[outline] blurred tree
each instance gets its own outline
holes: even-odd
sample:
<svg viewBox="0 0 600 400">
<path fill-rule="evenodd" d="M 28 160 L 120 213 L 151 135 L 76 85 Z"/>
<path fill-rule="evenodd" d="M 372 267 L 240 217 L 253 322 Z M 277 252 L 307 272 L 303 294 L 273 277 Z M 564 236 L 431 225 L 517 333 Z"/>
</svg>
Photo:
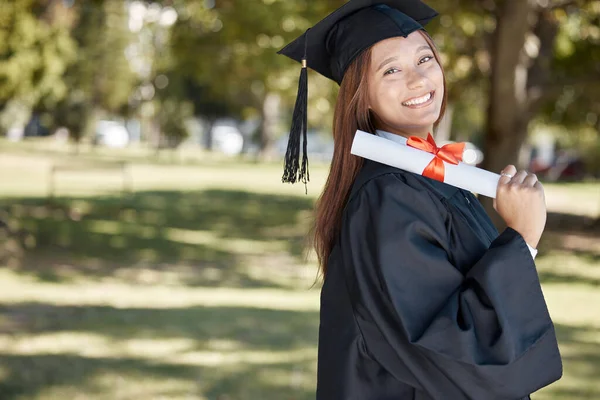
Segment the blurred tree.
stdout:
<svg viewBox="0 0 600 400">
<path fill-rule="evenodd" d="M 541 111 L 544 104 L 554 104 L 555 111 L 560 105 L 560 94 L 566 90 L 571 92 L 576 86 L 580 93 L 598 91 L 589 85 L 598 85 L 598 78 L 600 54 L 598 23 L 600 16 L 600 1 L 568 0 L 540 1 L 507 0 L 490 6 L 490 10 L 496 17 L 496 28 L 492 36 L 489 104 L 487 114 L 485 142 L 484 148 L 486 156 L 483 167 L 492 171 L 499 171 L 508 164 L 518 164 L 519 152 L 526 138 L 530 122 Z M 577 27 L 569 33 L 565 34 L 574 22 Z M 491 211 L 491 200 L 486 200 L 487 210 Z M 557 120 L 565 124 L 565 119 L 555 114 Z M 592 104 L 580 104 L 588 110 Z M 496 216 L 497 225 L 503 222 Z M 561 46 L 566 46 L 568 51 L 561 50 Z"/>
<path fill-rule="evenodd" d="M 577 8 L 558 9 L 553 13 L 558 22 L 558 30 L 553 50 L 554 54 L 549 69 L 552 77 L 540 97 L 536 106 L 541 106 L 541 112 L 534 119 L 545 126 L 554 127 L 559 133 L 557 138 L 559 146 L 576 150 L 585 160 L 589 175 L 600 176 L 600 97 L 598 93 L 600 86 L 600 1 L 590 1 Z"/>
<path fill-rule="evenodd" d="M 160 137 L 157 148 L 165 147 L 172 148 L 178 147 L 188 136 L 189 131 L 186 122 L 193 117 L 193 111 L 194 107 L 192 99 L 188 97 L 183 81 L 176 73 L 170 74 L 161 74 L 157 76 L 155 84 L 157 88 L 155 101 L 156 105 L 156 122 L 160 131 Z M 163 80 L 169 83 L 164 85 Z"/>
<path fill-rule="evenodd" d="M 31 116 L 31 110 L 43 99 L 52 102 L 60 101 L 68 92 L 68 87 L 63 80 L 64 72 L 76 55 L 76 45 L 68 33 L 72 22 L 72 15 L 62 1 L 4 0 L 0 5 L 0 130 L 5 132 L 12 127 L 23 128 Z"/>
<path fill-rule="evenodd" d="M 186 97 L 192 101 L 194 113 L 206 120 L 204 140 L 205 149 L 212 150 L 213 146 L 212 129 L 215 122 L 220 118 L 228 117 L 237 119 L 242 118 L 243 112 L 243 106 L 238 102 L 232 103 L 222 96 L 215 95 L 215 92 L 205 85 L 199 85 L 192 77 L 179 76 L 183 81 L 183 85 L 185 88 Z"/>
<path fill-rule="evenodd" d="M 478 129 L 486 120 L 486 114 L 491 118 L 499 111 L 491 112 L 492 89 L 495 94 L 500 83 L 494 80 L 502 78 L 509 89 L 526 83 L 525 94 L 527 100 L 518 111 L 528 110 L 527 121 L 536 115 L 559 124 L 572 124 L 579 125 L 595 118 L 589 114 L 589 110 L 598 108 L 591 85 L 596 85 L 600 66 L 598 41 L 600 34 L 598 25 L 600 1 L 554 1 L 517 2 L 494 0 L 449 0 L 430 3 L 442 14 L 428 28 L 443 53 L 443 61 L 450 88 L 449 99 L 461 112 L 455 114 L 455 133 L 459 140 L 472 137 L 472 133 L 463 131 Z M 500 21 L 510 27 L 506 31 L 523 38 L 518 42 L 504 38 L 511 44 L 506 46 L 514 53 L 511 60 L 506 50 L 497 43 L 502 35 Z M 513 20 L 510 14 L 502 9 L 516 2 L 522 9 L 512 11 L 523 20 Z M 512 26 L 518 23 L 522 24 L 520 35 Z M 503 158 L 516 160 L 517 151 L 513 149 L 511 157 Z M 484 98 L 491 98 L 486 111 Z M 504 102 L 494 101 L 494 109 Z M 523 138 L 526 133 L 526 128 L 519 133 Z M 520 147 L 519 141 L 514 141 L 516 148 Z M 515 64 L 508 68 L 511 61 Z"/>
<path fill-rule="evenodd" d="M 280 128 L 278 111 L 280 101 L 287 105 L 294 97 L 300 68 L 286 58 L 275 54 L 286 43 L 302 33 L 323 15 L 343 4 L 343 0 L 322 2 L 271 0 L 208 0 L 200 2 L 172 1 L 181 16 L 174 30 L 172 45 L 174 54 L 183 74 L 189 76 L 200 86 L 206 88 L 203 93 L 206 99 L 232 106 L 234 112 L 241 111 L 244 117 L 258 117 L 262 122 L 260 132 L 260 146 L 262 155 L 267 158 L 272 152 L 273 142 Z M 333 85 L 317 78 L 318 85 L 311 75 L 311 90 L 314 94 L 313 98 L 329 98 Z M 331 108 L 322 101 L 314 106 L 315 113 L 329 114 Z M 198 115 L 205 115 L 205 108 L 195 110 Z"/>
<path fill-rule="evenodd" d="M 440 11 L 440 16 L 429 30 L 443 52 L 443 59 L 450 88 L 449 99 L 454 109 L 454 131 L 457 140 L 471 139 L 481 144 L 485 153 L 484 168 L 498 172 L 509 163 L 519 165 L 519 155 L 533 120 L 563 125 L 578 133 L 583 125 L 598 124 L 598 91 L 600 67 L 600 31 L 598 27 L 600 16 L 600 0 L 441 0 L 431 2 L 432 6 Z M 484 199 L 485 208 L 496 217 L 497 225 L 502 224 L 493 211 L 491 201 Z M 482 139 L 472 138 L 472 131 L 482 131 Z"/>
<path fill-rule="evenodd" d="M 78 46 L 77 56 L 74 63 L 70 65 L 64 77 L 64 82 L 71 89 L 66 97 L 55 107 L 55 124 L 65 126 L 70 130 L 71 138 L 78 143 L 84 135 L 93 132 L 97 120 L 109 116 L 120 115 L 125 117 L 128 113 L 129 96 L 139 81 L 128 61 L 126 50 L 134 38 L 128 27 L 128 14 L 125 2 L 117 0 L 94 0 L 74 4 L 76 20 L 71 33 Z M 52 111 L 53 106 L 46 107 Z"/>
</svg>

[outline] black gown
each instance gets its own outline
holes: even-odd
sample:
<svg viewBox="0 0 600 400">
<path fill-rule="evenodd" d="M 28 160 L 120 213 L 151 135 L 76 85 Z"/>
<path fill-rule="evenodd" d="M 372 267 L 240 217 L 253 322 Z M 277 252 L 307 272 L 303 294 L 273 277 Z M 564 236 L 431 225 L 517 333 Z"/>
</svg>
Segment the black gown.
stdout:
<svg viewBox="0 0 600 400">
<path fill-rule="evenodd" d="M 463 400 L 528 399 L 530 394 L 562 377 L 562 365 L 553 324 L 549 315 L 531 253 L 521 235 L 509 228 L 499 235 L 477 199 L 469 192 L 414 174 L 366 160 L 354 184 L 344 212 L 341 232 L 328 261 L 328 271 L 322 288 L 319 335 L 317 400 Z"/>
</svg>

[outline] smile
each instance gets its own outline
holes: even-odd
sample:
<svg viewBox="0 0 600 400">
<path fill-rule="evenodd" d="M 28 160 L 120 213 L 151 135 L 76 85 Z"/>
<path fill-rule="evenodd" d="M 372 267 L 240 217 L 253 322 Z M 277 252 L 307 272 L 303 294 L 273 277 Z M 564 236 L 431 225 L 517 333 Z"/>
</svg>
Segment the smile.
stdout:
<svg viewBox="0 0 600 400">
<path fill-rule="evenodd" d="M 412 99 L 408 101 L 402 103 L 403 106 L 414 108 L 425 106 L 431 103 L 433 99 L 435 91 L 433 91 L 421 97 Z"/>
</svg>

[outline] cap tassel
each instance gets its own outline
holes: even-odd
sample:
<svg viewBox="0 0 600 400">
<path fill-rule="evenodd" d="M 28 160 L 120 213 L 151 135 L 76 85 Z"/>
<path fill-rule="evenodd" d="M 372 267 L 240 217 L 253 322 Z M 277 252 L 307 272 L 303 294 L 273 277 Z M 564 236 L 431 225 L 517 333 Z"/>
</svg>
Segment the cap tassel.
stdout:
<svg viewBox="0 0 600 400">
<path fill-rule="evenodd" d="M 306 191 L 306 185 L 309 180 L 307 149 L 307 98 L 308 96 L 307 57 L 308 35 L 309 29 L 305 32 L 304 51 L 304 55 L 302 59 L 302 67 L 299 79 L 298 90 L 297 96 L 292 119 L 292 124 L 289 137 L 284 166 L 284 173 L 281 182 L 288 183 L 304 182 Z M 303 145 L 302 147 L 303 153 L 301 167 L 299 162 L 300 150 L 300 135 L 302 134 Z"/>
<path fill-rule="evenodd" d="M 303 182 L 305 185 L 309 180 L 307 150 L 307 95 L 308 89 L 306 60 L 302 60 L 302 67 L 299 79 L 298 92 L 293 114 L 292 122 L 285 159 L 284 173 L 282 179 L 283 183 L 290 183 Z M 300 139 L 301 133 L 303 142 L 303 154 L 301 168 L 299 163 L 300 149 Z"/>
</svg>

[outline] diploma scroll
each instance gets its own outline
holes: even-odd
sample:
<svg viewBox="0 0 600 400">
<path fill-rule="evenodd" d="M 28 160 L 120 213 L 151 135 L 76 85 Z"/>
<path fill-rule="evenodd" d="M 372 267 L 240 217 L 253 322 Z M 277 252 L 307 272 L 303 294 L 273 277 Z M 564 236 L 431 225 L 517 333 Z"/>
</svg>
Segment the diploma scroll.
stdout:
<svg viewBox="0 0 600 400">
<path fill-rule="evenodd" d="M 357 130 L 351 150 L 352 154 L 384 164 L 422 175 L 423 171 L 435 156 L 425 151 L 417 149 L 365 132 Z M 444 183 L 480 194 L 488 197 L 495 198 L 500 175 L 460 162 L 457 166 L 445 162 L 445 172 Z"/>
</svg>

